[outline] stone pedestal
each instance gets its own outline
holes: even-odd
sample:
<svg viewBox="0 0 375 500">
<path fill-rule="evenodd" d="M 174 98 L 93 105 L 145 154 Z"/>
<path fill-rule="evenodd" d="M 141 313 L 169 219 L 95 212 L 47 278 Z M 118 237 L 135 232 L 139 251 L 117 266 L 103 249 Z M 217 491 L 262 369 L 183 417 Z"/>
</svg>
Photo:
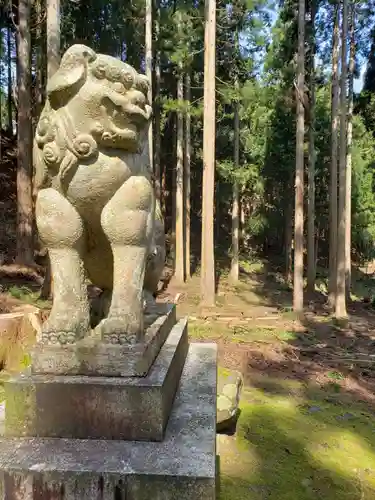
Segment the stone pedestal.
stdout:
<svg viewBox="0 0 375 500">
<path fill-rule="evenodd" d="M 106 439 L 147 440 L 158 441 L 162 440 L 188 350 L 187 327 L 187 320 L 181 320 L 172 329 L 149 373 L 144 377 L 103 377 L 47 375 L 21 375 L 6 382 L 7 404 L 6 435 L 14 437 L 29 436 L 72 438 L 82 439 L 87 438 Z"/>
<path fill-rule="evenodd" d="M 216 489 L 216 346 L 209 344 L 187 344 L 187 320 L 181 320 L 172 327 L 147 375 L 143 377 L 105 377 L 81 375 L 53 375 L 28 373 L 10 380 L 6 387 L 6 414 L 5 437 L 0 440 L 0 500 L 160 500 L 215 500 Z"/>
<path fill-rule="evenodd" d="M 40 344 L 33 350 L 31 370 L 33 374 L 72 375 L 80 375 L 118 377 L 131 377 L 136 376 L 141 377 L 147 374 L 150 368 L 176 321 L 176 310 L 175 305 L 167 304 L 157 304 L 145 317 L 145 325 L 146 329 L 144 338 L 141 343 L 118 345 L 105 344 L 95 337 L 88 337 L 70 345 L 46 345 Z"/>
</svg>

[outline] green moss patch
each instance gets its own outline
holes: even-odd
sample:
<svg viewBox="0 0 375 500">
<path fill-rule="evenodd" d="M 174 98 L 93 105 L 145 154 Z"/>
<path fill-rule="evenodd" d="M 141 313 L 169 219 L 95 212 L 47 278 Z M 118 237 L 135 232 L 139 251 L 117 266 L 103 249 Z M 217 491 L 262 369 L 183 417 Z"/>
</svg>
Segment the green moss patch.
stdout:
<svg viewBox="0 0 375 500">
<path fill-rule="evenodd" d="M 337 398 L 330 400 L 326 391 L 316 392 L 311 400 L 302 383 L 299 391 L 291 392 L 279 382 L 279 391 L 274 389 L 272 393 L 263 389 L 246 388 L 242 397 L 242 406 L 235 437 L 225 437 L 226 441 L 217 443 L 221 457 L 221 485 L 220 500 L 313 500 L 317 499 L 332 500 L 345 500 L 375 498 L 375 421 L 372 413 L 359 404 L 341 403 Z"/>
</svg>

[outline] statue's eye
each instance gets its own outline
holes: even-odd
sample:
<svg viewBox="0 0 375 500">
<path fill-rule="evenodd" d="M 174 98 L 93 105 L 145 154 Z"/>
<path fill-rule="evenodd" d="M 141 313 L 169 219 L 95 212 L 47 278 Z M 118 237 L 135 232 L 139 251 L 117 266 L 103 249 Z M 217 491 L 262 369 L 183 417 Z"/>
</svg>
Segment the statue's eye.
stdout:
<svg viewBox="0 0 375 500">
<path fill-rule="evenodd" d="M 49 129 L 50 123 L 48 119 L 49 118 L 44 117 L 42 118 L 41 118 L 37 127 L 37 130 L 40 136 L 42 136 L 46 135 Z"/>
<path fill-rule="evenodd" d="M 134 80 L 133 75 L 130 73 L 126 71 L 125 70 L 122 74 L 122 78 L 121 79 L 125 87 L 129 89 L 130 88 L 133 86 Z"/>
<path fill-rule="evenodd" d="M 143 75 L 139 75 L 139 78 L 137 79 L 136 86 L 137 89 L 147 95 L 149 88 L 149 83 L 147 78 Z"/>
<path fill-rule="evenodd" d="M 126 93 L 126 89 L 124 85 L 120 82 L 114 82 L 113 84 L 113 88 L 117 93 L 124 94 Z"/>
<path fill-rule="evenodd" d="M 106 76 L 106 71 L 104 66 L 98 66 L 95 71 L 95 76 L 99 79 L 104 79 Z"/>
</svg>

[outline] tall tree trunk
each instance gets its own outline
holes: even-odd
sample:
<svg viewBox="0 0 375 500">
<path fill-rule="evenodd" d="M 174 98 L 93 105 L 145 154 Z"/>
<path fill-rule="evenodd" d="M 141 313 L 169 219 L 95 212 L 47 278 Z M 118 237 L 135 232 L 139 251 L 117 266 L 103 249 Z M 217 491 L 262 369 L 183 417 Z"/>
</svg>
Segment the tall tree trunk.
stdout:
<svg viewBox="0 0 375 500">
<path fill-rule="evenodd" d="M 239 186 L 238 181 L 234 178 L 233 185 L 232 219 L 232 255 L 230 275 L 232 281 L 237 282 L 239 278 L 239 196 Z M 240 130 L 239 104 L 236 100 L 234 111 L 234 167 L 237 172 L 239 167 Z M 238 77 L 236 80 L 235 86 L 238 92 Z"/>
<path fill-rule="evenodd" d="M 347 128 L 347 47 L 348 21 L 348 0 L 343 0 L 341 44 L 342 44 L 341 55 L 340 105 L 340 138 L 339 161 L 339 199 L 338 222 L 337 257 L 337 288 L 335 312 L 335 317 L 339 319 L 347 317 L 346 304 L 345 276 L 346 259 L 345 256 L 345 246 L 346 226 L 345 222 L 346 216 L 346 186 Z"/>
<path fill-rule="evenodd" d="M 47 16 L 47 69 L 48 79 L 50 79 L 57 70 L 60 62 L 60 0 L 46 0 Z"/>
<path fill-rule="evenodd" d="M 42 5 L 42 0 L 35 0 L 36 22 L 37 22 L 36 31 L 36 66 L 35 75 L 36 79 L 35 90 L 35 108 L 34 112 L 35 124 L 42 110 L 43 96 L 43 44 L 42 21 L 43 12 Z"/>
<path fill-rule="evenodd" d="M 304 183 L 304 90 L 305 46 L 305 0 L 299 0 L 298 21 L 298 39 L 297 80 L 297 120 L 296 143 L 296 167 L 295 190 L 295 213 L 294 240 L 295 244 L 294 251 L 294 276 L 293 299 L 293 308 L 296 313 L 301 313 L 303 310 L 303 231 L 304 217 L 303 213 Z"/>
<path fill-rule="evenodd" d="M 172 178 L 170 194 L 170 198 L 172 201 L 171 220 L 172 218 L 171 229 L 171 240 L 170 251 L 173 258 L 173 267 L 174 273 L 176 268 L 176 204 L 177 182 L 177 172 L 176 168 L 172 168 Z M 174 113 L 172 120 L 172 129 L 171 138 L 173 147 L 172 148 L 171 163 L 173 164 L 175 158 L 177 158 L 177 124 L 176 113 Z M 167 185 L 167 170 L 168 166 L 167 164 L 164 166 L 165 184 L 164 190 Z"/>
<path fill-rule="evenodd" d="M 184 257 L 184 181 L 184 173 L 183 169 L 184 159 L 183 145 L 184 135 L 184 127 L 183 114 L 181 110 L 177 110 L 177 128 L 176 171 L 176 232 L 175 277 L 178 282 L 185 282 Z M 182 66 L 180 63 L 179 68 L 179 73 L 177 79 L 177 99 L 180 106 L 182 105 L 183 99 L 183 79 Z"/>
<path fill-rule="evenodd" d="M 8 132 L 13 135 L 13 123 L 12 100 L 12 65 L 11 42 L 11 29 L 8 24 L 7 31 L 7 72 L 8 70 L 7 79 L 7 97 L 8 119 Z"/>
<path fill-rule="evenodd" d="M 201 290 L 202 304 L 209 306 L 215 305 L 215 267 L 214 244 L 214 190 L 215 174 L 215 137 L 216 133 L 215 122 L 216 111 L 215 106 L 216 40 L 216 0 L 205 0 L 205 42 L 204 65 L 204 115 L 203 146 L 203 181 L 202 204 L 202 237 L 201 260 Z"/>
<path fill-rule="evenodd" d="M 149 86 L 148 99 L 151 106 L 153 106 L 153 100 L 152 77 L 152 29 L 153 25 L 152 14 L 152 10 L 153 4 L 152 0 L 146 0 L 146 6 L 145 29 L 145 58 L 146 74 L 149 80 Z M 154 170 L 153 153 L 153 124 L 151 119 L 150 121 L 148 133 L 149 151 L 150 166 L 152 170 Z"/>
<path fill-rule="evenodd" d="M 245 198 L 245 191 L 244 187 L 242 187 L 240 192 L 239 199 L 239 235 L 238 240 L 239 238 L 239 243 L 242 247 L 244 250 L 248 250 L 247 245 L 247 237 L 246 218 L 245 207 L 246 203 Z"/>
<path fill-rule="evenodd" d="M 330 180 L 330 220 L 329 243 L 329 271 L 328 294 L 328 304 L 331 309 L 335 309 L 337 278 L 336 280 L 337 256 L 337 238 L 338 220 L 337 215 L 338 181 L 337 175 L 338 169 L 338 134 L 339 112 L 339 65 L 340 41 L 339 30 L 340 18 L 339 1 L 337 0 L 334 9 L 334 25 L 332 45 L 332 81 L 331 88 L 332 94 L 331 117 L 331 157 Z"/>
<path fill-rule="evenodd" d="M 160 124 L 161 116 L 160 93 L 161 84 L 160 51 L 160 0 L 157 0 L 156 4 L 155 27 L 155 35 L 157 46 L 155 52 L 154 82 L 155 91 L 154 102 L 154 170 L 155 178 L 160 185 L 161 183 L 161 169 L 160 160 L 161 150 L 161 122 Z M 161 192 L 162 197 L 162 189 Z"/>
<path fill-rule="evenodd" d="M 353 126 L 352 122 L 353 116 L 354 79 L 355 61 L 355 3 L 352 3 L 351 7 L 349 32 L 350 42 L 349 68 L 348 83 L 349 90 L 348 99 L 347 137 L 347 155 L 346 178 L 346 236 L 345 240 L 346 268 L 346 289 L 347 297 L 350 298 L 351 280 L 351 195 L 352 173 L 352 142 Z"/>
<path fill-rule="evenodd" d="M 30 49 L 30 0 L 19 0 L 18 5 L 19 24 L 17 33 L 18 43 L 17 71 L 18 77 L 18 157 L 17 180 L 17 238 L 16 259 L 18 263 L 26 265 L 34 265 L 33 240 L 33 211 L 32 188 L 32 164 L 31 160 L 32 154 L 31 99 L 31 72 Z"/>
<path fill-rule="evenodd" d="M 293 208 L 292 199 L 287 201 L 286 213 L 285 228 L 285 277 L 288 284 L 291 284 L 292 280 L 292 254 L 293 232 Z"/>
<path fill-rule="evenodd" d="M 60 61 L 60 47 L 61 43 L 60 36 L 60 0 L 46 0 L 47 22 L 46 33 L 47 31 L 47 76 L 48 80 L 53 77 L 53 76 L 59 67 Z M 53 278 L 51 269 L 49 256 L 47 252 L 46 261 L 46 271 L 41 291 L 40 298 L 46 300 L 52 297 L 53 293 Z M 42 72 L 43 62 L 41 59 L 40 64 L 40 82 L 44 81 Z"/>
<path fill-rule="evenodd" d="M 238 180 L 234 177 L 233 182 L 232 218 L 232 253 L 230 277 L 233 282 L 238 282 L 239 278 L 239 209 L 240 197 Z M 239 105 L 239 75 L 236 67 L 235 72 L 235 76 L 234 85 L 236 93 L 236 99 L 234 105 L 234 168 L 237 173 L 239 169 L 240 141 L 240 128 Z M 239 57 L 239 34 L 238 29 L 236 29 L 235 36 L 234 53 L 234 57 Z"/>
<path fill-rule="evenodd" d="M 310 89 L 310 98 L 309 109 L 310 113 L 309 132 L 309 150 L 308 173 L 308 211 L 307 266 L 307 290 L 310 294 L 314 292 L 315 288 L 316 270 L 315 243 L 315 163 L 316 159 L 315 146 L 315 107 L 316 103 L 315 90 L 315 28 L 316 4 L 316 0 L 311 0 L 310 46 L 310 73 L 309 77 Z"/>
<path fill-rule="evenodd" d="M 185 100 L 187 101 L 188 107 L 185 119 L 185 127 L 184 172 L 185 204 L 185 268 L 186 278 L 190 278 L 191 274 L 191 240 L 190 236 L 191 232 L 190 226 L 191 210 L 191 202 L 190 198 L 191 194 L 191 115 L 190 111 L 191 99 L 191 81 L 190 70 L 188 67 L 185 77 Z"/>
<path fill-rule="evenodd" d="M 2 108 L 2 91 L 0 91 L 0 162 L 2 158 L 2 130 L 3 126 L 2 125 L 3 121 Z M 2 81 L 2 66 L 0 63 L 0 85 Z"/>
</svg>

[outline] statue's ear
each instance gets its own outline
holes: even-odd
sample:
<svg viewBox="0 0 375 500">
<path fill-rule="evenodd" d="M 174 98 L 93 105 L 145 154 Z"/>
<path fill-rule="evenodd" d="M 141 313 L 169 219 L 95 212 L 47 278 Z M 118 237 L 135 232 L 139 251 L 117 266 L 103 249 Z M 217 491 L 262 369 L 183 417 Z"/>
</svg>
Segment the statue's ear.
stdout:
<svg viewBox="0 0 375 500">
<path fill-rule="evenodd" d="M 52 108 L 64 106 L 79 90 L 85 82 L 87 75 L 87 67 L 89 62 L 93 61 L 96 57 L 95 52 L 89 48 L 83 45 L 73 45 L 64 55 L 59 68 L 49 81 L 47 87 L 47 92 Z"/>
<path fill-rule="evenodd" d="M 47 92 L 52 108 L 55 108 L 64 105 L 76 94 L 83 84 L 85 80 L 86 73 L 84 65 L 82 63 L 75 67 L 61 67 L 50 80 L 47 86 Z"/>
</svg>

